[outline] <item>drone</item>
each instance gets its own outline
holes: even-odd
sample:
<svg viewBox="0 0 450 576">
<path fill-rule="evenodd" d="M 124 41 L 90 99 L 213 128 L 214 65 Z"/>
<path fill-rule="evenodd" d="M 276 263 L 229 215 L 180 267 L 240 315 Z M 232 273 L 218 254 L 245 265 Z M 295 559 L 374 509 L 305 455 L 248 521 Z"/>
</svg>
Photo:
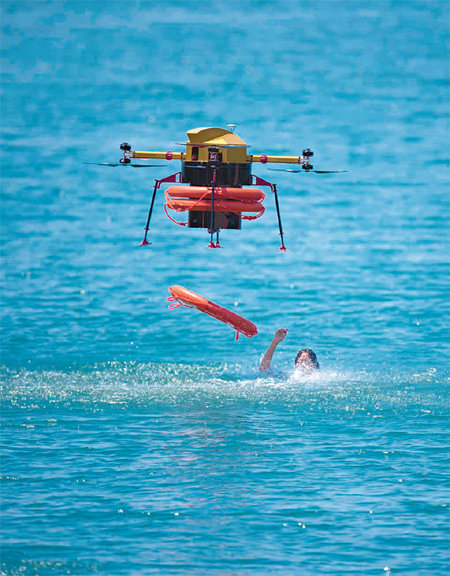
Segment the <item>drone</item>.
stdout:
<svg viewBox="0 0 450 576">
<path fill-rule="evenodd" d="M 164 211 L 171 221 L 181 226 L 207 229 L 210 236 L 209 248 L 221 248 L 219 241 L 219 233 L 221 229 L 241 230 L 242 220 L 253 220 L 261 217 L 265 210 L 263 203 L 266 195 L 261 189 L 252 186 L 269 188 L 274 196 L 281 242 L 280 251 L 286 251 L 277 188 L 276 184 L 252 174 L 252 165 L 258 162 L 263 164 L 272 163 L 296 165 L 295 168 L 274 168 L 270 170 L 323 174 L 336 173 L 344 171 L 315 170 L 311 162 L 313 151 L 306 147 L 300 156 L 278 156 L 263 154 L 248 154 L 247 145 L 234 131 L 235 125 L 227 125 L 231 130 L 214 127 L 204 127 L 192 129 L 187 132 L 188 141 L 184 144 L 185 150 L 181 152 L 163 151 L 136 151 L 126 142 L 121 144 L 122 156 L 118 163 L 88 163 L 103 166 L 117 166 L 141 168 L 150 168 L 163 165 L 133 163 L 133 159 L 150 160 L 181 160 L 181 170 L 161 179 L 155 179 L 144 235 L 141 246 L 151 245 L 148 238 L 156 194 L 163 184 L 174 184 L 165 189 L 165 198 Z M 174 219 L 173 214 L 187 212 L 187 221 L 181 222 Z"/>
</svg>

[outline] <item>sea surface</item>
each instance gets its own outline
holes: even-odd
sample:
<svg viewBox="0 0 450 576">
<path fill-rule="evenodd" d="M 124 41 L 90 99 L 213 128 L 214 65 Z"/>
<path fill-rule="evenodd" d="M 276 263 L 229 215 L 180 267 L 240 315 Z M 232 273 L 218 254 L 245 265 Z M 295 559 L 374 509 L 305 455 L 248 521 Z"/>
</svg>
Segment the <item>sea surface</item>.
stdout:
<svg viewBox="0 0 450 576">
<path fill-rule="evenodd" d="M 1 575 L 282 575 L 445 576 L 450 573 L 449 231 L 449 4 L 445 1 L 188 1 L 1 1 L 1 401 Z M 264 217 L 221 235 L 222 250 L 207 250 L 208 232 L 176 226 L 164 215 L 162 190 L 156 200 L 148 247 L 140 247 L 153 181 L 180 170 L 179 162 L 160 161 L 155 169 L 94 166 L 84 162 L 118 162 L 121 141 L 138 150 L 182 150 L 189 128 L 234 124 L 252 153 L 297 155 L 310 146 L 315 169 L 347 171 L 328 175 L 269 171 L 270 165 L 254 164 L 254 174 L 277 183 L 287 252 L 280 252 L 274 197 L 268 191 Z M 168 286 L 183 285 L 254 321 L 260 334 L 236 342 L 231 328 L 192 309 L 167 310 Z M 316 351 L 321 371 L 303 378 L 293 370 L 294 355 L 304 346 Z M 277 327 L 290 329 L 274 355 L 274 371 L 260 375 L 257 366 Z"/>
</svg>

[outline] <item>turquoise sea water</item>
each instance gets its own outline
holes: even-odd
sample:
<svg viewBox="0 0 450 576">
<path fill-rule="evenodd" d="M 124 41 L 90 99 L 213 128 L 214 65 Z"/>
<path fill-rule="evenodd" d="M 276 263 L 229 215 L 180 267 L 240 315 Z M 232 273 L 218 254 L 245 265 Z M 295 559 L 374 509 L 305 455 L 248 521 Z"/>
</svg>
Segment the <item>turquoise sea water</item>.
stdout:
<svg viewBox="0 0 450 576">
<path fill-rule="evenodd" d="M 449 573 L 449 198 L 449 6 L 447 2 L 211 2 L 4 2 L 1 6 L 2 343 L 1 573 L 6 574 L 240 574 L 445 575 Z M 207 250 L 207 232 L 176 227 L 164 215 L 160 193 L 152 222 L 151 248 L 139 248 L 153 181 L 180 169 L 174 161 L 154 170 L 94 167 L 82 162 L 117 162 L 120 142 L 127 141 L 137 150 L 180 150 L 187 130 L 200 126 L 225 126 L 232 122 L 253 153 L 299 154 L 305 146 L 313 148 L 315 168 L 348 170 L 336 175 L 290 174 L 255 165 L 253 173 L 277 183 L 288 253 L 280 253 L 274 201 L 269 192 L 263 218 L 221 235 L 222 250 Z M 235 342 L 231 329 L 193 310 L 167 311 L 168 286 L 184 285 L 255 321 L 260 334 Z M 257 362 L 279 326 L 290 330 L 273 359 L 278 371 L 260 376 Z M 296 352 L 306 346 L 316 351 L 323 370 L 303 379 L 291 371 Z"/>
</svg>

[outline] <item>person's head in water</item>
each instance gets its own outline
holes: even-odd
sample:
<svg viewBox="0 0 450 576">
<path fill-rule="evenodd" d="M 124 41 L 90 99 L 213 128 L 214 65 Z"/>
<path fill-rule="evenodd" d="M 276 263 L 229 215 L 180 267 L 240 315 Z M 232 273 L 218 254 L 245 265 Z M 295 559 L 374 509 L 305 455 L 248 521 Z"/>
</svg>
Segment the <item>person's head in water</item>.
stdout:
<svg viewBox="0 0 450 576">
<path fill-rule="evenodd" d="M 300 368 L 307 371 L 314 371 L 320 368 L 316 355 L 311 349 L 302 349 L 297 355 L 295 361 L 295 367 Z"/>
<path fill-rule="evenodd" d="M 316 355 L 311 349 L 302 349 L 297 355 L 295 361 L 295 368 L 304 371 L 302 372 L 309 373 L 314 372 L 320 368 Z M 267 349 L 260 363 L 259 370 L 262 372 L 271 368 L 271 366 L 273 355 L 277 347 L 286 337 L 288 329 L 281 328 L 276 330 L 271 343 Z"/>
</svg>

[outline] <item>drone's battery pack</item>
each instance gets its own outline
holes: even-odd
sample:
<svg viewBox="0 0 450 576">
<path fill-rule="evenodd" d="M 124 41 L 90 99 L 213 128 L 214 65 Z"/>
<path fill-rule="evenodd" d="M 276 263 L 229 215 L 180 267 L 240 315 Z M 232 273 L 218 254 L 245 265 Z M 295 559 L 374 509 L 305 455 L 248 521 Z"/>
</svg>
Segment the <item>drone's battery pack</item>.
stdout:
<svg viewBox="0 0 450 576">
<path fill-rule="evenodd" d="M 241 230 L 241 215 L 233 212 L 214 212 L 214 224 L 213 228 L 216 230 L 221 229 L 234 229 Z M 189 211 L 188 226 L 190 228 L 204 228 L 211 229 L 211 211 Z"/>
</svg>

